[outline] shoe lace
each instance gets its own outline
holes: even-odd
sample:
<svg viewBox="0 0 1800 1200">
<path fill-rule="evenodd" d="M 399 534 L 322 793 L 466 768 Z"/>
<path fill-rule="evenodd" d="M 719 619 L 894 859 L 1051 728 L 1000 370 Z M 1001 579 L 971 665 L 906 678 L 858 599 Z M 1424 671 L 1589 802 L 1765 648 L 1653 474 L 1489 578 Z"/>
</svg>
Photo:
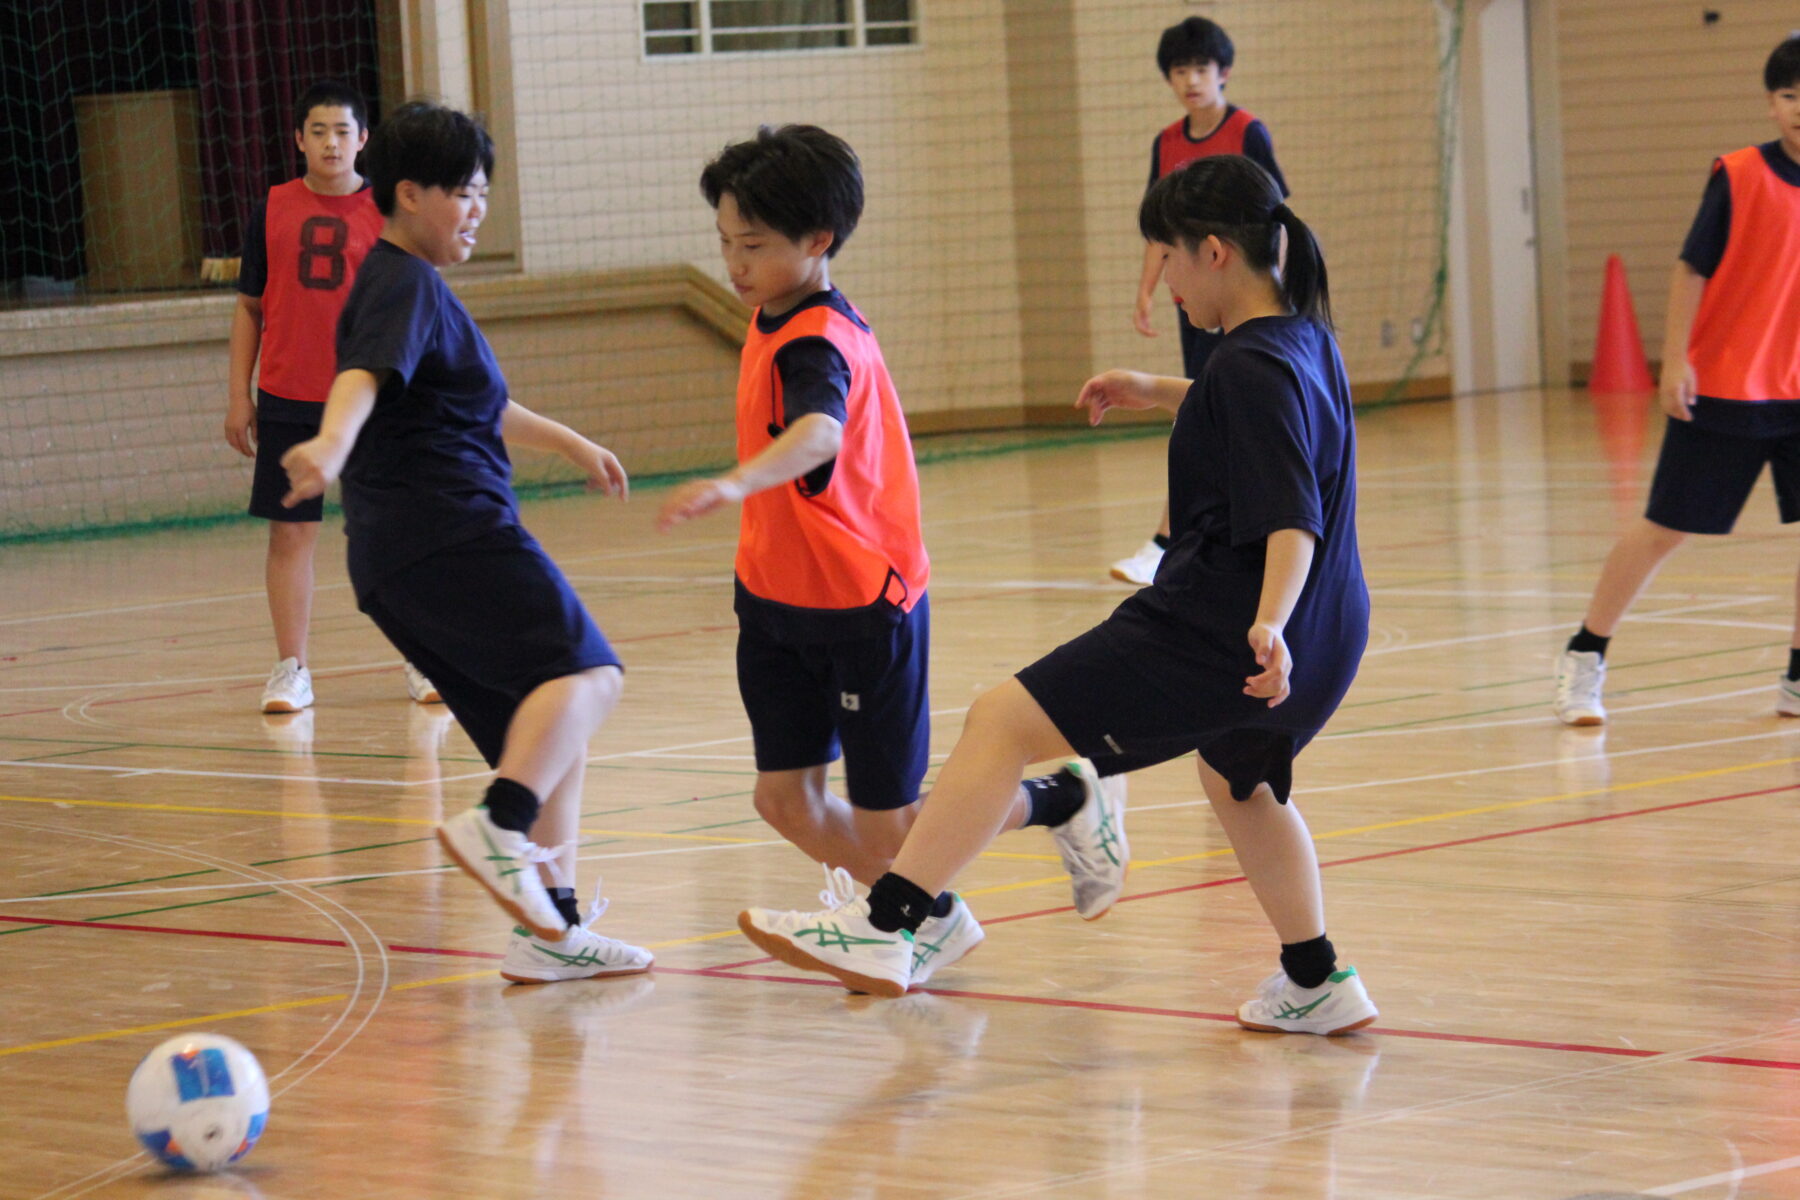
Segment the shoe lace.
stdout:
<svg viewBox="0 0 1800 1200">
<path fill-rule="evenodd" d="M 835 911 L 854 903 L 857 899 L 855 882 L 845 868 L 826 865 L 823 869 L 827 886 L 819 894 L 819 899 L 827 911 Z"/>
</svg>

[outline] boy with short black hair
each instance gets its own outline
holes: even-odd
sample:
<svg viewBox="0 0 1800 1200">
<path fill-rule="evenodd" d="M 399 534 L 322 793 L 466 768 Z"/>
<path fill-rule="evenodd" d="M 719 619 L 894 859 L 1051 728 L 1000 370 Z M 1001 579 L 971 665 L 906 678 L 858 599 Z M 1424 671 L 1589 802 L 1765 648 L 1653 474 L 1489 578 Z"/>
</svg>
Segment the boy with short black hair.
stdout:
<svg viewBox="0 0 1800 1200">
<path fill-rule="evenodd" d="M 1764 82 L 1778 138 L 1715 159 L 1702 202 L 1672 271 L 1658 399 L 1669 420 L 1644 516 L 1614 544 L 1580 627 L 1559 658 L 1553 712 L 1565 725 L 1603 725 L 1605 657 L 1613 632 L 1660 565 L 1691 534 L 1729 534 L 1766 462 L 1771 467 L 1782 523 L 1800 522 L 1800 337 L 1800 150 L 1800 36 L 1791 36 L 1776 47 L 1765 62 Z M 1800 717 L 1800 612 L 1797 605 L 1788 669 L 1777 685 L 1776 712 Z"/>
<path fill-rule="evenodd" d="M 314 703 L 306 646 L 314 585 L 314 560 L 323 509 L 322 497 L 288 509 L 280 503 L 288 485 L 279 463 L 289 448 L 316 435 L 333 376 L 335 326 L 359 268 L 380 233 L 382 219 L 357 168 L 357 156 L 369 137 L 364 99 L 356 89 L 332 80 L 310 86 L 296 104 L 294 140 L 307 161 L 304 176 L 273 188 L 252 213 L 246 228 L 230 342 L 229 399 L 223 434 L 233 448 L 256 461 L 249 514 L 271 522 L 264 578 L 279 657 L 261 695 L 263 712 L 295 713 Z M 415 701 L 436 702 L 439 698 L 429 681 L 410 664 L 405 664 L 409 691 Z M 260 376 L 252 399 L 252 377 L 260 360 Z"/>
<path fill-rule="evenodd" d="M 465 731 L 497 774 L 482 804 L 446 821 L 437 832 L 442 848 L 517 921 L 501 970 L 504 979 L 530 983 L 642 972 L 652 963 L 649 951 L 598 935 L 588 927 L 604 907 L 598 900 L 584 917 L 575 900 L 575 843 L 589 739 L 613 708 L 623 684 L 619 660 L 555 564 L 520 523 L 505 442 L 561 454 L 585 473 L 591 487 L 624 497 L 627 475 L 610 451 L 514 402 L 485 337 L 435 269 L 465 261 L 474 248 L 494 159 L 491 139 L 471 117 L 435 104 L 416 102 L 401 107 L 374 133 L 365 156 L 376 205 L 387 219 L 340 318 L 337 369 L 318 436 L 291 449 L 282 461 L 293 485 L 283 503 L 292 506 L 319 495 L 341 473 L 350 577 L 360 607 L 403 654 L 429 672 Z"/>
<path fill-rule="evenodd" d="M 738 466 L 722 477 L 688 483 L 669 497 L 658 522 L 663 529 L 740 501 L 743 505 L 735 572 L 738 683 L 752 729 L 758 773 L 754 806 L 777 831 L 827 870 L 828 894 L 845 897 L 882 876 L 916 817 L 929 752 L 927 556 L 922 538 L 918 480 L 906 421 L 875 336 L 857 309 L 830 284 L 829 262 L 857 226 L 864 201 L 860 163 L 847 143 L 816 126 L 786 126 L 727 147 L 702 173 L 701 190 L 716 212 L 721 248 L 734 290 L 755 309 L 742 356 L 737 399 Z M 920 984 L 979 945 L 984 933 L 961 898 L 947 890 L 933 898 L 913 946 L 912 983 Z M 1102 807 L 1122 798 L 1088 772 L 1041 805 L 1017 794 L 1018 823 L 1057 824 L 1058 838 L 1092 852 Z M 1117 897 L 1123 864 L 1107 862 L 1103 878 L 1076 870 L 1083 915 L 1098 916 Z M 826 772 L 842 748 L 848 797 L 832 794 Z"/>
<path fill-rule="evenodd" d="M 1225 100 L 1225 86 L 1235 61 L 1235 47 L 1223 28 L 1205 17 L 1193 16 L 1163 30 L 1156 54 L 1158 68 L 1185 114 L 1160 132 L 1153 141 L 1148 185 L 1200 158 L 1221 154 L 1235 154 L 1250 158 L 1269 173 L 1285 198 L 1289 193 L 1265 125 L 1253 115 Z M 1151 583 L 1171 534 L 1166 503 L 1158 531 L 1134 554 L 1111 565 L 1112 577 L 1141 586 Z M 1222 333 L 1194 327 L 1175 296 L 1184 377 L 1198 380 Z M 1134 328 L 1145 337 L 1156 336 L 1150 320 L 1163 264 L 1156 246 L 1146 247 L 1133 317 Z"/>
</svg>

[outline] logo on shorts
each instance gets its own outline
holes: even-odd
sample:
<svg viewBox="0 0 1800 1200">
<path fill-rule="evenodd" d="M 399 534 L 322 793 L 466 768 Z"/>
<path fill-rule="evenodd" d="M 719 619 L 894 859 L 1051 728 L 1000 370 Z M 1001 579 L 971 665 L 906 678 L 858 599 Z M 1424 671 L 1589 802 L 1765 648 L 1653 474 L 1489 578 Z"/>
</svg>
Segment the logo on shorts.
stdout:
<svg viewBox="0 0 1800 1200">
<path fill-rule="evenodd" d="M 842 692 L 840 696 L 841 707 L 847 711 L 860 711 L 860 695 L 856 693 Z"/>
<path fill-rule="evenodd" d="M 1103 734 L 1103 739 L 1114 754 L 1122 754 L 1123 752 L 1120 746 L 1110 734 Z"/>
</svg>

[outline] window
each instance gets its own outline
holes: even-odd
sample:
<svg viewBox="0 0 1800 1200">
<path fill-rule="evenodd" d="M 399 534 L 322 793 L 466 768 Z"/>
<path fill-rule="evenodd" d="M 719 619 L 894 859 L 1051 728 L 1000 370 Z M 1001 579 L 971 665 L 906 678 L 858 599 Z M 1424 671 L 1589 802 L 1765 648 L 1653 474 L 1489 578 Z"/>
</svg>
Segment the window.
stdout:
<svg viewBox="0 0 1800 1200">
<path fill-rule="evenodd" d="M 912 45 L 917 42 L 918 24 L 915 0 L 641 0 L 645 56 L 677 56 L 799 50 L 842 50 Z"/>
</svg>

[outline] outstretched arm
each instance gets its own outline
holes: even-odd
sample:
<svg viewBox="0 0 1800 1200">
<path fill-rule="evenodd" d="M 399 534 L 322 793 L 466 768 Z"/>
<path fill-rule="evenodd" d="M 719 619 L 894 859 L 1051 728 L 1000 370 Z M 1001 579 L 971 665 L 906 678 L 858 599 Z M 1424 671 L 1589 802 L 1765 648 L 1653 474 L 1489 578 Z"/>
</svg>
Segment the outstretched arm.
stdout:
<svg viewBox="0 0 1800 1200">
<path fill-rule="evenodd" d="M 561 423 L 538 414 L 509 399 L 502 415 L 502 436 L 509 444 L 560 455 L 586 473 L 589 490 L 599 490 L 622 499 L 628 498 L 629 481 L 623 466 L 613 453 Z"/>
<path fill-rule="evenodd" d="M 796 421 L 759 454 L 721 477 L 693 481 L 678 488 L 664 504 L 657 519 L 657 529 L 665 531 L 677 524 L 709 513 L 729 503 L 741 502 L 748 495 L 795 480 L 835 458 L 842 445 L 843 426 L 835 417 L 812 411 Z"/>
<path fill-rule="evenodd" d="M 290 480 L 290 489 L 282 501 L 283 507 L 292 507 L 305 500 L 321 495 L 330 484 L 338 478 L 360 431 L 373 409 L 380 381 L 373 372 L 352 368 L 337 375 L 330 390 L 318 435 L 291 448 L 280 461 Z"/>
</svg>

